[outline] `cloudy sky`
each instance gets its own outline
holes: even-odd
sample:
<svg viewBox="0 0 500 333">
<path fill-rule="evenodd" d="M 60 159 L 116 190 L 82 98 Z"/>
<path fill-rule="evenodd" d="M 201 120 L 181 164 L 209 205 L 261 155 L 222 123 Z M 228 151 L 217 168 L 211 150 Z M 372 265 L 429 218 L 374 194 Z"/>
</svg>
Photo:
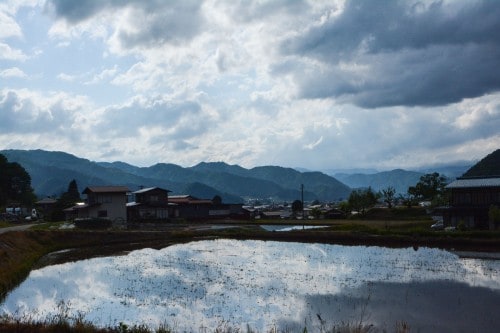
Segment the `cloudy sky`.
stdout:
<svg viewBox="0 0 500 333">
<path fill-rule="evenodd" d="M 400 167 L 409 169 L 437 163 L 480 159 L 500 146 L 500 1 L 423 1 L 217 0 L 195 1 L 133 0 L 1 0 L 0 5 L 0 149 L 39 149 L 63 151 L 96 161 L 123 161 L 143 167 L 164 161 L 190 167 L 202 161 L 218 161 L 245 166 L 275 165 L 313 169 L 370 168 L 382 170 Z"/>
</svg>

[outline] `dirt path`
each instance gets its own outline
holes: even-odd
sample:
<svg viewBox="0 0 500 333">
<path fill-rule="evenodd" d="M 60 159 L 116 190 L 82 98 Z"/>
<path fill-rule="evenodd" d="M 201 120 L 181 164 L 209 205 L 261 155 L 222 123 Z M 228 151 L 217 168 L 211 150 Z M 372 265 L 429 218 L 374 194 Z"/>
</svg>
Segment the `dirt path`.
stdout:
<svg viewBox="0 0 500 333">
<path fill-rule="evenodd" d="M 10 227 L 0 228 L 0 234 L 12 231 L 20 231 L 28 229 L 36 224 L 23 224 L 21 225 Z"/>
</svg>

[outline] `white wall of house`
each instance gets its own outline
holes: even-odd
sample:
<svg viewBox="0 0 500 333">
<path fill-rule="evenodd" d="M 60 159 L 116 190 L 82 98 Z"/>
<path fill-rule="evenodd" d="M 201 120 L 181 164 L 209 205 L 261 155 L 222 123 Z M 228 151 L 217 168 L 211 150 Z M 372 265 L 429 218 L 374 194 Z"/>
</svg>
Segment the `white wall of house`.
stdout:
<svg viewBox="0 0 500 333">
<path fill-rule="evenodd" d="M 98 193 L 96 196 L 96 200 L 98 205 L 88 207 L 88 217 L 95 218 L 105 218 L 114 221 L 118 219 L 126 221 L 127 218 L 126 209 L 127 198 L 125 193 Z"/>
</svg>

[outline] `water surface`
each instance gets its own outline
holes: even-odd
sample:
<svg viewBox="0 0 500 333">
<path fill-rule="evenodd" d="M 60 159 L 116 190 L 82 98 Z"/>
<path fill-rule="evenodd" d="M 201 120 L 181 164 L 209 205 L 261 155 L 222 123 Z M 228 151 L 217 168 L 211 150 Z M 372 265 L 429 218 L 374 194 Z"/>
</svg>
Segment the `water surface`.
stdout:
<svg viewBox="0 0 500 333">
<path fill-rule="evenodd" d="M 206 327 L 229 326 L 245 329 L 249 327 L 264 332 L 276 327 L 289 330 L 319 329 L 322 324 L 331 325 L 343 322 L 372 324 L 381 330 L 393 331 L 397 322 L 403 321 L 409 324 L 413 331 L 432 332 L 452 331 L 457 332 L 500 332 L 500 322 L 496 313 L 500 299 L 500 260 L 465 259 L 446 251 L 426 248 L 414 249 L 390 249 L 379 247 L 349 246 L 256 241 L 214 240 L 175 245 L 161 250 L 145 249 L 132 252 L 125 256 L 98 258 L 47 267 L 31 272 L 27 280 L 11 293 L 0 307 L 0 312 L 20 317 L 41 318 L 57 314 L 62 301 L 70 316 L 81 315 L 100 326 L 116 325 L 120 322 L 146 324 L 154 328 L 165 322 L 177 330 L 198 331 Z"/>
</svg>

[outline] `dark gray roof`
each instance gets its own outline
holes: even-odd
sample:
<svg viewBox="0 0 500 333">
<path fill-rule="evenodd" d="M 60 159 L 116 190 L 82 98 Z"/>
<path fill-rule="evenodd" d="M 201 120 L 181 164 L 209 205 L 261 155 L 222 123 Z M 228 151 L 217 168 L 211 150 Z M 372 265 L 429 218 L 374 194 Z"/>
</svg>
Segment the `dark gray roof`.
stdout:
<svg viewBox="0 0 500 333">
<path fill-rule="evenodd" d="M 458 179 L 447 185 L 446 188 L 467 188 L 490 187 L 500 187 L 500 177 L 496 178 L 473 178 L 467 179 L 469 178 Z"/>
<path fill-rule="evenodd" d="M 145 188 L 138 190 L 132 193 L 136 194 L 148 192 L 154 190 L 159 190 L 165 192 L 171 192 L 171 191 L 157 187 L 148 187 L 150 188 Z"/>
<path fill-rule="evenodd" d="M 123 186 L 90 186 L 86 188 L 85 188 L 83 192 L 81 193 L 86 194 L 87 194 L 91 192 L 96 193 L 123 193 L 130 192 L 130 191 L 127 187 Z"/>
</svg>

